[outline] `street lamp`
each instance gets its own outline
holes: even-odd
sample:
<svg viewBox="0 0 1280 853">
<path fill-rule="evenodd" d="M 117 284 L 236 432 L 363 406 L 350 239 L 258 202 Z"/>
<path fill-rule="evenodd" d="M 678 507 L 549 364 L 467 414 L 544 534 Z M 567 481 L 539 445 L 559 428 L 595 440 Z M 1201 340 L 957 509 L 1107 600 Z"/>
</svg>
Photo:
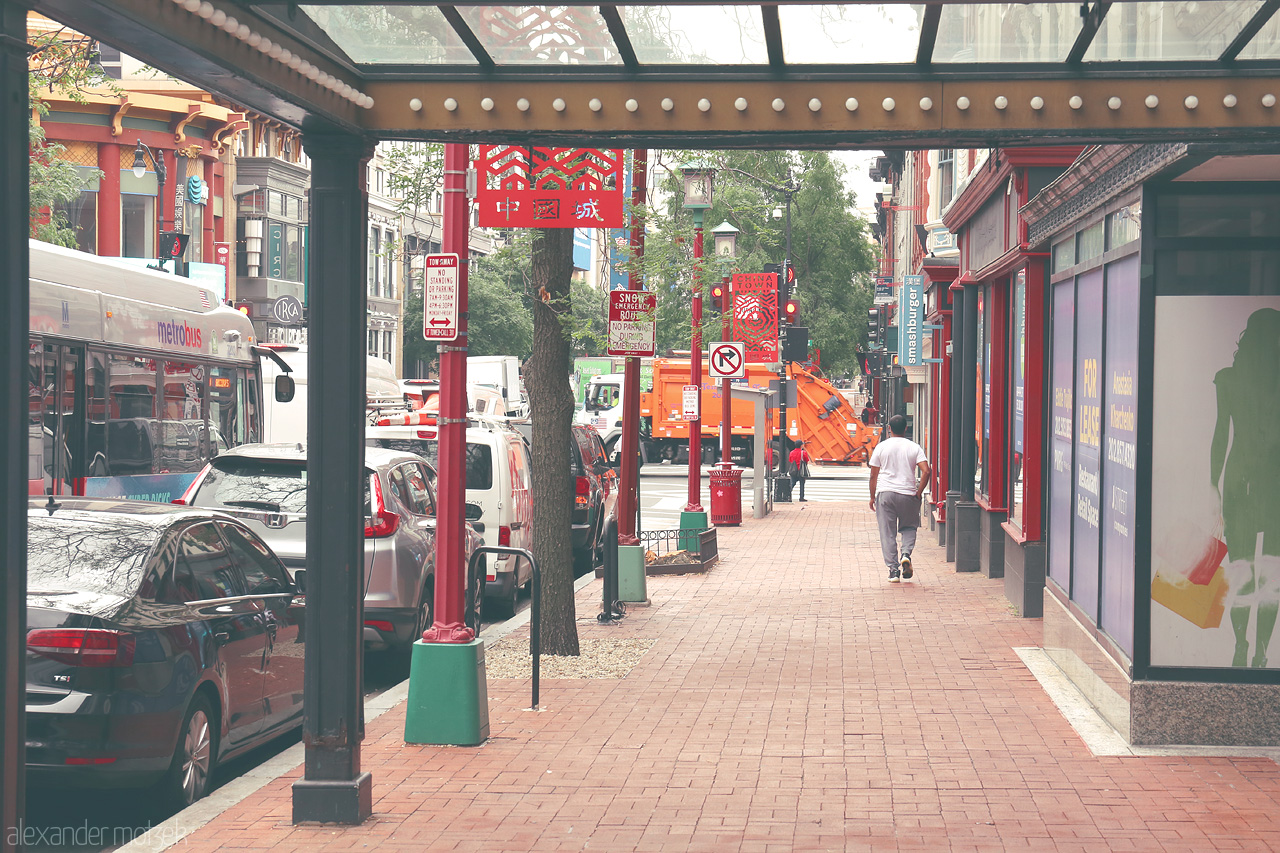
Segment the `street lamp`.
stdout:
<svg viewBox="0 0 1280 853">
<path fill-rule="evenodd" d="M 785 244 L 784 259 L 779 286 L 779 331 L 782 332 L 782 310 L 790 296 L 789 280 L 791 273 L 791 201 L 800 189 L 789 171 L 787 179 L 783 186 L 772 188 L 783 194 L 785 203 Z M 781 434 L 781 469 L 785 474 L 790 452 L 789 441 L 789 424 L 787 418 L 786 406 L 789 371 L 788 363 L 779 354 L 783 364 L 779 384 L 779 411 Z M 774 497 L 785 502 L 790 500 L 789 490 L 780 492 Z M 773 219 L 782 219 L 783 211 L 780 207 L 773 210 Z"/>
<path fill-rule="evenodd" d="M 163 231 L 163 212 L 164 190 L 166 171 L 162 152 L 159 156 L 139 139 L 136 144 L 134 161 L 132 167 L 132 172 L 136 178 L 142 178 L 147 170 L 144 156 L 149 157 L 154 167 L 157 178 L 156 212 L 157 220 L 156 253 L 158 266 L 163 269 L 163 256 L 160 250 L 160 244 Z"/>
<path fill-rule="evenodd" d="M 705 513 L 700 502 L 701 468 L 701 398 L 702 376 L 701 352 L 702 296 L 700 272 L 703 245 L 703 215 L 712 204 L 714 170 L 701 166 L 683 167 L 684 207 L 692 211 L 694 219 L 692 327 L 690 377 L 690 386 L 697 386 L 697 407 L 689 426 L 688 497 L 684 512 L 702 515 L 701 523 L 690 526 L 706 527 Z M 686 527 L 683 516 L 681 528 Z"/>
<path fill-rule="evenodd" d="M 731 381 L 724 378 L 721 383 L 722 400 L 721 405 L 721 451 L 720 466 L 732 467 L 731 448 Z M 729 261 L 736 256 L 736 241 L 739 230 L 726 221 L 712 230 L 716 258 Z M 727 286 L 723 294 L 721 307 L 722 315 L 722 341 L 730 341 L 730 320 L 732 312 L 732 302 L 731 291 Z M 731 283 L 731 276 L 724 276 L 725 285 Z"/>
</svg>

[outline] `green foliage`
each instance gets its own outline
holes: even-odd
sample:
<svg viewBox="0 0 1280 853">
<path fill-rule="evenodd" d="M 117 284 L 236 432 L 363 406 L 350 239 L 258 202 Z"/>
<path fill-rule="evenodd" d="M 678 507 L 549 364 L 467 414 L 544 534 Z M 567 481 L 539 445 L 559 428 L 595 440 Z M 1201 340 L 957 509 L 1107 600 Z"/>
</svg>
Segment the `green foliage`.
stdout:
<svg viewBox="0 0 1280 853">
<path fill-rule="evenodd" d="M 791 203 L 791 262 L 798 275 L 794 293 L 802 304 L 800 323 L 809 327 L 811 340 L 821 349 L 823 369 L 829 372 L 857 371 L 856 351 L 865 339 L 866 308 L 870 307 L 875 256 L 866 221 L 854 212 L 855 197 L 842 186 L 844 166 L 825 152 L 723 151 L 680 153 L 680 162 L 700 162 L 716 168 L 713 207 L 703 213 L 703 262 L 697 278 L 704 292 L 704 343 L 719 336 L 719 318 L 711 309 L 709 287 L 731 272 L 761 272 L 766 263 L 780 263 L 786 254 L 786 181 L 791 174 L 795 189 Z M 693 256 L 694 213 L 683 208 L 680 165 L 659 163 L 652 169 L 661 176 L 655 197 L 661 200 L 645 209 L 647 231 L 644 254 L 638 265 L 648 288 L 657 294 L 658 352 L 689 349 L 691 337 L 691 305 L 695 278 Z M 738 228 L 736 257 L 732 261 L 714 256 L 713 229 L 726 221 Z M 782 215 L 774 220 L 774 209 L 781 209 Z M 628 269 L 638 263 L 629 258 Z"/>
<path fill-rule="evenodd" d="M 46 92 L 58 94 L 79 102 L 85 101 L 84 90 L 110 83 L 97 65 L 92 62 L 93 41 L 85 37 L 61 30 L 31 35 L 28 42 L 30 55 L 29 96 L 33 112 L 30 127 L 30 212 L 31 236 L 43 241 L 75 248 L 76 234 L 67 219 L 55 206 L 73 202 L 90 183 L 73 164 L 61 158 L 66 147 L 48 141 L 38 120 L 48 115 L 48 107 L 43 97 Z"/>
</svg>

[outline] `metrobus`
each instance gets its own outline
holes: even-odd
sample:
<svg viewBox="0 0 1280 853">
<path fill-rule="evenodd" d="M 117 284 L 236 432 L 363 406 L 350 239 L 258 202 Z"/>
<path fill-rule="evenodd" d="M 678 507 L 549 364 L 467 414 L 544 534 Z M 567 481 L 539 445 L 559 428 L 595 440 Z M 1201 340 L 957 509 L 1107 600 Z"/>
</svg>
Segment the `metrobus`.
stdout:
<svg viewBox="0 0 1280 853">
<path fill-rule="evenodd" d="M 252 324 L 245 315 L 223 304 L 218 294 L 191 280 L 32 240 L 30 244 L 30 308 L 28 422 L 28 493 L 118 497 L 164 502 L 179 498 L 208 460 L 230 446 L 261 440 L 262 376 Z"/>
</svg>

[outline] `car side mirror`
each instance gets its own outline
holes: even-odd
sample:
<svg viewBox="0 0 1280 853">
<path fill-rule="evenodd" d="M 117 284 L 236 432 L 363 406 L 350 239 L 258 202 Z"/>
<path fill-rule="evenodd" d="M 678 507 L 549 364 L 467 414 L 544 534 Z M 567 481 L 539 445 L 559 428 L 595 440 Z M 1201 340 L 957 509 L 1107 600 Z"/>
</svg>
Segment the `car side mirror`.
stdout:
<svg viewBox="0 0 1280 853">
<path fill-rule="evenodd" d="M 613 469 L 607 460 L 596 459 L 592 467 L 595 474 L 601 475 Z"/>
<path fill-rule="evenodd" d="M 300 594 L 304 594 L 306 586 L 305 585 L 306 569 L 299 569 L 294 573 L 293 580 L 296 591 Z"/>
<path fill-rule="evenodd" d="M 473 530 L 477 533 L 484 533 L 486 528 L 484 523 L 480 521 L 469 521 L 470 524 Z"/>
<path fill-rule="evenodd" d="M 283 403 L 287 403 L 293 400 L 295 393 L 295 382 L 291 375 L 285 374 L 280 374 L 275 379 L 275 401 Z"/>
</svg>

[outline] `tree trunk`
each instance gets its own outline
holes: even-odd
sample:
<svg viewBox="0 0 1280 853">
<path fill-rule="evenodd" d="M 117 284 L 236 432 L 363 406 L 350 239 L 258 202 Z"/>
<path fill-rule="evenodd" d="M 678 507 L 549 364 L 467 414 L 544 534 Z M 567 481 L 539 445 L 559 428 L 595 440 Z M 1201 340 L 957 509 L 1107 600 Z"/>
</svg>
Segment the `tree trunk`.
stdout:
<svg viewBox="0 0 1280 853">
<path fill-rule="evenodd" d="M 578 656 L 571 534 L 571 517 L 574 495 L 569 456 L 574 398 L 568 381 L 571 370 L 570 347 L 563 322 L 570 312 L 570 279 L 572 271 L 572 229 L 536 229 L 533 236 L 531 281 L 534 294 L 532 353 L 524 369 L 524 382 L 529 395 L 533 431 L 532 454 L 533 551 L 542 572 L 541 644 L 543 653 L 562 656 Z"/>
</svg>

